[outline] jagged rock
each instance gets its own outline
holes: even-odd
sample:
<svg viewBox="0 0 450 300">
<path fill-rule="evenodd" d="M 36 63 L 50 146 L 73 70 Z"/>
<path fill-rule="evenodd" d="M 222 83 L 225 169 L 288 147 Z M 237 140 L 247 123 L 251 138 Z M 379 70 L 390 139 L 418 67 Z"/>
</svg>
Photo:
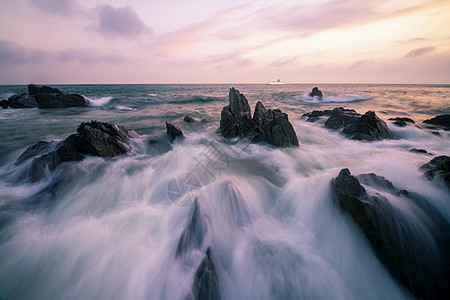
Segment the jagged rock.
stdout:
<svg viewBox="0 0 450 300">
<path fill-rule="evenodd" d="M 444 114 L 446 115 L 440 115 L 430 119 L 424 121 L 422 122 L 426 124 L 437 125 L 443 127 L 447 130 L 450 130 L 450 115 L 448 114 Z"/>
<path fill-rule="evenodd" d="M 282 113 L 280 110 L 276 109 L 273 110 L 269 109 L 263 114 L 262 125 L 262 129 L 264 133 L 265 139 L 267 143 L 280 147 L 285 147 L 298 146 L 299 144 L 295 131 L 292 125 L 289 121 L 286 113 Z"/>
<path fill-rule="evenodd" d="M 173 141 L 177 138 L 179 138 L 183 137 L 183 133 L 182 133 L 181 129 L 174 124 L 168 121 L 166 121 L 166 126 L 167 130 L 166 133 L 168 136 L 171 142 Z"/>
<path fill-rule="evenodd" d="M 302 115 L 309 118 L 306 120 L 313 122 L 322 116 L 329 116 L 324 125 L 329 129 L 338 130 L 342 129 L 342 131 L 347 138 L 358 140 L 372 141 L 377 140 L 393 138 L 393 135 L 384 121 L 379 118 L 373 111 L 369 111 L 362 115 L 361 115 L 352 109 L 345 109 L 341 107 L 337 107 L 332 110 L 316 111 Z"/>
<path fill-rule="evenodd" d="M 63 94 L 59 89 L 50 87 L 48 86 L 40 86 L 33 84 L 29 84 L 27 88 L 28 90 L 29 95 L 34 95 L 48 93 L 54 94 L 58 94 L 62 95 Z"/>
<path fill-rule="evenodd" d="M 436 177 L 441 179 L 445 182 L 448 187 L 450 187 L 450 158 L 449 156 L 441 155 L 443 156 L 438 156 L 434 158 L 429 162 L 421 166 L 420 169 L 425 172 L 424 174 L 427 179 L 432 180 Z"/>
<path fill-rule="evenodd" d="M 321 92 L 318 88 L 319 87 L 315 87 L 313 88 L 311 93 L 309 93 L 309 96 L 312 97 L 316 96 L 320 98 L 324 97 L 323 96 L 322 90 Z"/>
<path fill-rule="evenodd" d="M 389 120 L 394 121 L 394 124 L 400 127 L 404 127 L 408 124 L 407 123 L 415 124 L 414 120 L 410 119 L 412 118 L 402 117 L 397 117 L 393 118 L 389 118 Z"/>
<path fill-rule="evenodd" d="M 218 275 L 213 257 L 210 248 L 208 248 L 204 257 L 200 265 L 196 271 L 194 277 L 194 281 L 191 290 L 192 298 L 198 300 L 221 300 L 221 294 Z"/>
<path fill-rule="evenodd" d="M 450 259 L 449 255 L 450 245 L 450 226 L 438 211 L 419 195 L 396 189 L 394 185 L 383 177 L 372 174 L 364 174 L 357 177 L 351 175 L 349 169 L 343 169 L 336 178 L 331 181 L 331 188 L 334 199 L 338 205 L 343 211 L 347 212 L 364 233 L 380 259 L 395 277 L 399 278 L 402 283 L 409 289 L 414 296 L 420 299 L 449 299 L 450 293 L 447 283 L 450 278 Z M 366 185 L 371 186 L 395 196 L 403 204 L 400 206 L 394 205 L 386 198 L 377 193 L 371 196 L 366 191 L 359 181 Z M 407 210 L 401 210 L 402 205 Z"/>
<path fill-rule="evenodd" d="M 220 127 L 220 131 L 223 136 L 227 138 L 231 138 L 238 137 L 244 138 L 249 136 L 253 133 L 255 129 L 255 125 L 251 118 L 251 112 L 250 107 L 247 100 L 244 95 L 237 90 L 232 87 L 229 92 L 229 105 L 224 107 L 221 113 Z"/>
<path fill-rule="evenodd" d="M 271 110 L 267 110 L 259 100 L 255 107 L 253 118 L 251 116 L 251 111 L 247 100 L 244 95 L 240 94 L 239 91 L 232 88 L 229 94 L 229 105 L 224 107 L 221 114 L 220 126 L 220 130 L 223 136 L 227 138 L 241 137 L 242 138 L 248 138 L 255 142 L 260 141 L 264 141 L 275 146 L 282 147 L 298 146 L 298 141 L 295 131 L 286 114 L 277 109 Z"/>
<path fill-rule="evenodd" d="M 187 115 L 184 117 L 184 121 L 188 123 L 192 123 L 196 121 L 191 117 Z"/>
<path fill-rule="evenodd" d="M 189 249 L 191 248 L 195 248 L 199 249 L 202 243 L 203 239 L 204 232 L 203 231 L 202 220 L 199 207 L 198 200 L 196 199 L 193 206 L 193 210 L 191 219 L 189 223 L 183 231 L 180 237 L 175 257 L 178 257 Z"/>
</svg>

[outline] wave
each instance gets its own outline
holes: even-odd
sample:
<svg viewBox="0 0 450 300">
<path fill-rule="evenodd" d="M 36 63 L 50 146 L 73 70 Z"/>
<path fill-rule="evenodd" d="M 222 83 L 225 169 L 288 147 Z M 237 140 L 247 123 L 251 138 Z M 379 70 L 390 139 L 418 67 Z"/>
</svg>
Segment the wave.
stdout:
<svg viewBox="0 0 450 300">
<path fill-rule="evenodd" d="M 94 107 L 104 106 L 105 105 L 113 99 L 113 97 L 94 97 L 92 98 L 84 96 L 84 98 L 88 101 L 88 105 Z"/>
<path fill-rule="evenodd" d="M 372 96 L 364 94 L 341 94 L 343 93 L 335 94 L 325 95 L 322 99 L 316 96 L 312 97 L 308 94 L 310 93 L 305 93 L 305 94 L 293 96 L 295 100 L 299 100 L 306 103 L 311 103 L 315 104 L 324 103 L 341 103 L 361 101 L 369 100 L 373 98 Z"/>
<path fill-rule="evenodd" d="M 135 108 L 133 108 L 126 106 L 122 105 L 118 105 L 114 107 L 116 108 L 114 109 L 123 110 L 135 110 Z"/>
</svg>

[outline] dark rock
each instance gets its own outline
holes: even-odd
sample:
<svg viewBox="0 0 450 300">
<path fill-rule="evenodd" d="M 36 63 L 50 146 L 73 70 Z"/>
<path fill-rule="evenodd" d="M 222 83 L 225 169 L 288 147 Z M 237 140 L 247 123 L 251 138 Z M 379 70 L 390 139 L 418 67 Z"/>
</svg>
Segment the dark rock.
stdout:
<svg viewBox="0 0 450 300">
<path fill-rule="evenodd" d="M 184 253 L 188 250 L 192 248 L 199 249 L 202 244 L 204 233 L 198 200 L 196 199 L 193 206 L 193 210 L 191 219 L 189 223 L 183 231 L 180 238 L 177 248 L 176 255 L 174 256 L 178 257 Z"/>
<path fill-rule="evenodd" d="M 427 152 L 427 150 L 423 149 L 414 148 L 410 149 L 410 152 L 420 154 L 425 154 L 432 155 L 432 154 Z"/>
<path fill-rule="evenodd" d="M 63 94 L 59 89 L 50 87 L 48 86 L 40 86 L 33 84 L 29 84 L 28 87 L 28 91 L 29 95 L 45 94 L 46 93 L 63 95 Z"/>
<path fill-rule="evenodd" d="M 400 127 L 404 127 L 408 124 L 407 123 L 415 124 L 414 120 L 411 119 L 406 117 L 396 117 L 394 118 L 389 118 L 389 120 L 394 121 L 394 124 Z"/>
<path fill-rule="evenodd" d="M 221 135 L 227 138 L 241 137 L 242 138 L 249 137 L 253 133 L 255 129 L 255 125 L 251 118 L 251 112 L 250 107 L 247 100 L 243 94 L 239 93 L 240 92 L 232 87 L 229 92 L 229 105 L 224 107 L 221 113 L 220 128 Z"/>
<path fill-rule="evenodd" d="M 262 121 L 262 130 L 263 130 L 266 142 L 272 145 L 280 147 L 300 146 L 294 129 L 292 125 L 289 121 L 286 113 L 282 113 L 280 110 L 276 109 L 273 110 L 269 109 L 264 113 Z"/>
<path fill-rule="evenodd" d="M 15 162 L 20 163 L 35 156 L 44 152 L 49 152 L 51 144 L 53 144 L 51 142 L 43 141 L 39 141 L 39 142 L 27 148 L 20 156 L 17 160 L 18 161 Z"/>
<path fill-rule="evenodd" d="M 37 104 L 33 96 L 31 96 L 25 93 L 23 93 L 23 94 L 11 96 L 7 101 L 9 107 L 16 109 L 25 108 L 33 108 L 37 107 Z"/>
<path fill-rule="evenodd" d="M 171 142 L 175 140 L 176 138 L 180 138 L 183 137 L 183 134 L 179 127 L 168 121 L 166 121 L 166 126 L 167 130 L 166 134 L 167 134 Z"/>
<path fill-rule="evenodd" d="M 3 109 L 7 109 L 8 107 L 8 101 L 6 100 L 2 100 L 0 101 L 0 105 Z"/>
<path fill-rule="evenodd" d="M 191 117 L 187 115 L 184 117 L 184 121 L 188 123 L 192 123 L 196 121 Z"/>
<path fill-rule="evenodd" d="M 443 127 L 447 130 L 450 130 L 450 115 L 448 114 L 444 114 L 446 115 L 440 115 L 430 119 L 424 121 L 422 122 L 426 124 L 437 125 Z"/>
<path fill-rule="evenodd" d="M 205 256 L 200 265 L 196 271 L 194 276 L 194 280 L 191 291 L 193 299 L 206 300 L 221 299 L 221 295 L 218 275 L 213 257 L 209 247 L 206 252 Z"/>
<path fill-rule="evenodd" d="M 336 178 L 331 181 L 331 188 L 334 199 L 338 205 L 343 211 L 347 212 L 364 233 L 380 259 L 395 277 L 399 279 L 411 292 L 414 296 L 420 299 L 449 299 L 450 293 L 447 283 L 450 278 L 450 259 L 449 255 L 450 245 L 449 225 L 439 212 L 424 199 L 412 193 L 396 189 L 394 185 L 383 177 L 372 174 L 364 174 L 357 177 L 351 175 L 349 169 L 343 169 Z M 359 181 L 395 196 L 403 205 L 394 205 L 386 198 L 377 193 L 371 196 L 366 191 Z"/>
<path fill-rule="evenodd" d="M 239 137 L 244 138 L 248 138 L 254 142 L 264 141 L 275 146 L 282 147 L 298 146 L 298 141 L 295 131 L 286 114 L 277 109 L 271 110 L 267 110 L 259 100 L 255 107 L 253 118 L 251 116 L 251 111 L 247 100 L 244 95 L 240 94 L 239 91 L 232 88 L 229 94 L 229 105 L 224 107 L 221 114 L 220 127 L 220 131 L 224 137 L 229 138 Z"/>
<path fill-rule="evenodd" d="M 59 108 L 80 107 L 86 105 L 86 101 L 83 96 L 76 94 L 71 94 L 49 93 L 39 93 L 34 96 L 37 103 L 38 108 L 42 109 L 45 108 Z"/>
<path fill-rule="evenodd" d="M 318 88 L 319 87 L 315 87 L 313 88 L 311 93 L 309 93 L 309 96 L 313 97 L 316 96 L 320 98 L 324 97 L 323 96 L 322 90 L 321 92 Z"/>
<path fill-rule="evenodd" d="M 444 156 L 439 156 L 434 158 L 429 162 L 421 166 L 420 169 L 425 172 L 424 174 L 427 179 L 432 180 L 436 177 L 441 179 L 445 182 L 448 187 L 450 187 L 450 157 L 448 156 L 442 155 Z"/>
<path fill-rule="evenodd" d="M 309 118 L 307 121 L 315 122 L 320 116 L 330 116 L 325 123 L 325 126 L 330 129 L 337 130 L 341 129 L 347 138 L 358 140 L 370 141 L 393 138 L 393 135 L 384 121 L 379 118 L 374 112 L 370 111 L 366 112 L 363 116 L 352 109 L 345 109 L 341 107 L 337 107 L 330 111 L 329 110 L 321 111 L 315 111 L 302 115 Z"/>
</svg>

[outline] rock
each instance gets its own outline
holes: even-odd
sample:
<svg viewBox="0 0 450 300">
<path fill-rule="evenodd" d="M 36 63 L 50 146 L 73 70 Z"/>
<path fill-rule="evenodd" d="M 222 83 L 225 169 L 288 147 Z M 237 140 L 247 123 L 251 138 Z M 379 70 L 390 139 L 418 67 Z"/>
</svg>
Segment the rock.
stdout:
<svg viewBox="0 0 450 300">
<path fill-rule="evenodd" d="M 208 248 L 204 257 L 200 265 L 196 271 L 194 277 L 194 281 L 191 290 L 193 299 L 210 300 L 217 299 L 217 300 L 221 299 L 221 295 L 218 275 L 213 257 L 210 248 Z"/>
<path fill-rule="evenodd" d="M 425 121 L 422 122 L 426 124 L 437 125 L 442 127 L 446 130 L 450 130 L 450 115 L 448 114 L 444 114 L 446 115 L 440 115 L 430 119 L 425 120 Z"/>
<path fill-rule="evenodd" d="M 37 104 L 34 98 L 34 97 L 31 96 L 25 93 L 18 95 L 14 95 L 9 98 L 8 98 L 7 102 L 9 107 L 16 109 L 23 108 L 33 108 L 37 107 Z"/>
<path fill-rule="evenodd" d="M 232 88 L 229 94 L 229 105 L 224 107 L 221 114 L 220 129 L 222 136 L 229 138 L 239 137 L 244 138 L 249 138 L 252 142 L 264 141 L 275 146 L 282 147 L 298 146 L 298 141 L 295 131 L 286 114 L 277 109 L 271 110 L 267 110 L 259 100 L 255 107 L 253 118 L 251 116 L 251 111 L 247 100 L 244 95 L 240 94 L 239 91 Z"/>
<path fill-rule="evenodd" d="M 189 223 L 183 231 L 180 237 L 175 257 L 179 257 L 180 255 L 184 253 L 188 250 L 192 248 L 199 249 L 202 244 L 204 232 L 202 222 L 198 200 L 196 199 L 193 206 L 193 210 L 191 219 Z"/>
<path fill-rule="evenodd" d="M 239 93 L 239 91 L 231 88 L 229 92 L 229 105 L 224 107 L 221 113 L 220 128 L 221 135 L 227 138 L 241 137 L 242 138 L 249 137 L 253 133 L 255 129 L 255 125 L 251 118 L 251 114 L 250 107 L 247 100 L 243 94 Z"/>
<path fill-rule="evenodd" d="M 39 141 L 39 142 L 27 148 L 19 157 L 15 162 L 20 163 L 37 155 L 44 152 L 49 152 L 51 144 L 53 144 L 51 142 L 43 141 Z"/>
<path fill-rule="evenodd" d="M 2 100 L 0 101 L 0 105 L 3 109 L 7 109 L 8 107 L 8 101 L 6 100 Z"/>
<path fill-rule="evenodd" d="M 85 106 L 86 105 L 86 101 L 84 97 L 80 95 L 76 94 L 68 94 L 62 92 L 56 88 L 45 86 L 41 87 L 37 85 L 31 84 L 28 87 L 28 94 L 26 93 L 19 95 L 14 95 L 9 98 L 6 103 L 2 102 L 2 107 L 8 106 L 12 108 L 32 108 L 36 107 L 41 108 L 61 108 Z"/>
<path fill-rule="evenodd" d="M 413 148 L 409 150 L 410 152 L 420 154 L 424 154 L 433 155 L 430 153 L 428 153 L 428 151 L 424 149 Z"/>
<path fill-rule="evenodd" d="M 321 92 L 318 88 L 319 87 L 315 87 L 313 88 L 311 93 L 309 93 L 309 96 L 312 97 L 316 96 L 320 98 L 324 97 L 323 96 L 322 90 Z"/>
<path fill-rule="evenodd" d="M 415 124 L 414 120 L 410 119 L 412 118 L 402 117 L 397 117 L 393 118 L 389 118 L 389 120 L 394 121 L 394 124 L 400 127 L 404 127 L 408 124 L 407 123 Z"/>
<path fill-rule="evenodd" d="M 187 114 L 184 118 L 184 121 L 188 123 L 192 123 L 196 121 L 195 120 L 189 116 Z"/>
<path fill-rule="evenodd" d="M 262 121 L 262 128 L 265 137 L 265 141 L 270 144 L 279 147 L 283 147 L 300 146 L 294 129 L 292 125 L 289 121 L 286 113 L 282 113 L 280 110 L 276 109 L 273 110 L 269 109 L 264 113 Z"/>
<path fill-rule="evenodd" d="M 373 111 L 369 111 L 362 115 L 361 115 L 352 109 L 345 109 L 341 107 L 337 107 L 330 111 L 329 110 L 321 111 L 315 111 L 302 115 L 309 118 L 306 120 L 313 122 L 324 116 L 329 116 L 324 125 L 329 129 L 338 130 L 342 129 L 342 131 L 347 138 L 358 140 L 372 141 L 377 140 L 393 138 L 393 135 L 384 121 L 379 118 Z"/>
<path fill-rule="evenodd" d="M 180 138 L 184 137 L 182 132 L 179 127 L 168 121 L 166 121 L 166 126 L 167 130 L 166 134 L 167 134 L 171 142 L 175 140 L 176 138 Z"/>
<path fill-rule="evenodd" d="M 434 158 L 429 162 L 421 166 L 420 169 L 425 172 L 424 174 L 427 179 L 432 180 L 436 178 L 442 179 L 449 188 L 450 186 L 450 156 L 441 155 L 443 156 L 438 156 Z"/>
<path fill-rule="evenodd" d="M 349 169 L 343 169 L 336 178 L 331 181 L 331 188 L 333 197 L 337 204 L 343 211 L 347 212 L 364 233 L 378 256 L 394 276 L 398 278 L 411 292 L 414 296 L 420 299 L 449 299 L 450 293 L 447 283 L 450 278 L 450 258 L 448 254 L 450 250 L 450 226 L 440 213 L 425 200 L 418 195 L 403 190 L 399 190 L 390 182 L 383 177 L 372 174 L 364 174 L 357 177 L 351 175 Z M 377 193 L 370 196 L 360 182 L 392 195 L 401 205 L 394 205 L 386 198 Z"/>
</svg>

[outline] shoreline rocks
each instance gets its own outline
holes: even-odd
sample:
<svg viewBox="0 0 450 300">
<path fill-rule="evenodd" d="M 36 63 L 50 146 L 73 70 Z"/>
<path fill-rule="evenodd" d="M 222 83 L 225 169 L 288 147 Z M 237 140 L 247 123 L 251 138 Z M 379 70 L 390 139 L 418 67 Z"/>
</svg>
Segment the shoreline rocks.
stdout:
<svg viewBox="0 0 450 300">
<path fill-rule="evenodd" d="M 325 123 L 325 127 L 335 130 L 341 130 L 346 137 L 350 139 L 357 140 L 372 141 L 393 138 L 393 135 L 386 123 L 382 120 L 372 111 L 367 111 L 363 116 L 352 109 L 345 109 L 342 107 L 337 107 L 332 110 L 318 111 L 314 111 L 310 113 L 306 113 L 301 117 L 307 117 L 307 121 L 312 122 L 316 122 L 320 117 L 329 116 Z"/>
<path fill-rule="evenodd" d="M 5 109 L 9 107 L 14 109 L 25 108 L 33 108 L 37 107 L 41 109 L 46 108 L 58 108 L 81 107 L 86 105 L 87 103 L 86 99 L 82 96 L 77 94 L 69 94 L 61 92 L 59 89 L 46 86 L 39 86 L 31 83 L 28 87 L 28 93 L 24 93 L 19 95 L 14 95 L 5 100 L 1 100 L 0 106 Z"/>
<path fill-rule="evenodd" d="M 251 113 L 251 109 L 245 96 L 235 89 L 231 88 L 229 94 L 229 105 L 224 107 L 221 113 L 220 125 L 219 129 L 223 137 L 228 138 L 233 138 L 237 137 L 244 138 L 248 138 L 254 142 L 264 141 L 272 145 L 279 147 L 290 147 L 299 145 L 295 131 L 292 125 L 289 121 L 287 113 L 283 113 L 278 109 L 266 109 L 260 101 L 256 104 L 254 114 L 252 119 Z"/>
<path fill-rule="evenodd" d="M 398 126 L 400 127 L 404 127 L 408 124 L 407 123 L 415 124 L 414 120 L 410 119 L 412 118 L 404 117 L 396 117 L 394 118 L 389 118 L 388 120 L 394 121 L 393 123 Z"/>
<path fill-rule="evenodd" d="M 441 155 L 443 156 L 438 156 L 434 158 L 429 162 L 421 166 L 420 170 L 424 171 L 424 174 L 427 179 L 432 180 L 435 178 L 438 178 L 444 181 L 444 183 L 450 188 L 450 156 Z"/>
<path fill-rule="evenodd" d="M 450 226 L 438 211 L 419 195 L 403 190 L 399 190 L 390 182 L 383 177 L 372 174 L 364 174 L 357 177 L 351 175 L 349 169 L 342 169 L 337 177 L 330 182 L 332 195 L 337 205 L 348 214 L 363 232 L 378 256 L 394 276 L 398 278 L 411 292 L 414 296 L 420 299 L 449 299 L 450 293 L 447 283 L 450 278 L 450 258 L 449 254 L 450 246 Z M 408 207 L 407 212 L 394 206 L 385 196 L 386 192 L 404 205 Z M 370 196 L 360 182 L 383 192 L 383 195 L 376 193 Z"/>
<path fill-rule="evenodd" d="M 436 125 L 440 127 L 442 127 L 446 130 L 450 130 L 450 115 L 448 114 L 444 114 L 446 115 L 440 115 L 430 119 L 424 120 L 423 123 L 432 125 Z"/>
</svg>

